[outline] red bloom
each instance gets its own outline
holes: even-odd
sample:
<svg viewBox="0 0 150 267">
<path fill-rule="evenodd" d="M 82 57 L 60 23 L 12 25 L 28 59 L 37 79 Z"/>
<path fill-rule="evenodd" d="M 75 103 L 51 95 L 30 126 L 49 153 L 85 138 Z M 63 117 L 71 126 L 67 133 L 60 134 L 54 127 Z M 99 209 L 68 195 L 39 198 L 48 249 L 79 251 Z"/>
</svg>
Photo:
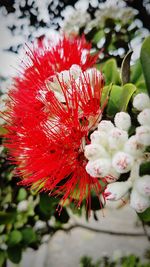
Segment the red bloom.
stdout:
<svg viewBox="0 0 150 267">
<path fill-rule="evenodd" d="M 90 204 L 91 189 L 95 191 L 97 195 L 101 192 L 101 187 L 98 179 L 93 178 L 86 172 L 85 167 L 87 161 L 84 156 L 84 146 L 88 141 L 88 135 L 91 128 L 95 126 L 101 115 L 100 102 L 103 80 L 101 74 L 94 70 L 90 73 L 85 72 L 88 68 L 93 66 L 98 56 L 90 57 L 90 50 L 91 46 L 83 38 L 68 39 L 64 37 L 53 47 L 45 48 L 44 42 L 40 42 L 34 50 L 29 52 L 30 60 L 30 66 L 26 66 L 22 76 L 15 79 L 14 87 L 10 93 L 11 100 L 8 104 L 8 109 L 7 114 L 8 120 L 6 141 L 6 145 L 9 149 L 13 160 L 17 166 L 18 175 L 22 177 L 22 184 L 48 191 L 56 195 L 60 195 L 62 200 L 71 199 L 78 198 L 78 204 L 79 206 L 85 197 L 89 206 Z M 72 65 L 81 68 L 81 73 L 77 79 L 72 75 L 71 70 Z M 68 70 L 69 79 L 65 82 L 64 70 Z M 86 48 L 86 55 L 83 56 Z M 60 97 L 63 99 L 61 102 Z"/>
</svg>

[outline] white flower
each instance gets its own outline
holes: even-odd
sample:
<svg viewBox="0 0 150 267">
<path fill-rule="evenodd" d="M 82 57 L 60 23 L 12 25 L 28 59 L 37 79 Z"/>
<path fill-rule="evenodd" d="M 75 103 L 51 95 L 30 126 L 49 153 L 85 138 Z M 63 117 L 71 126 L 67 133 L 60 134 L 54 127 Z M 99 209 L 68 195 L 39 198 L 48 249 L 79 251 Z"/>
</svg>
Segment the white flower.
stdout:
<svg viewBox="0 0 150 267">
<path fill-rule="evenodd" d="M 125 112 L 118 112 L 115 116 L 114 121 L 117 128 L 118 126 L 118 128 L 123 130 L 128 131 L 131 126 L 131 119 L 129 114 Z"/>
<path fill-rule="evenodd" d="M 28 201 L 26 200 L 22 200 L 24 201 L 19 202 L 17 206 L 17 211 L 22 212 L 26 212 L 28 209 Z"/>
<path fill-rule="evenodd" d="M 132 156 L 130 154 L 120 151 L 121 152 L 117 152 L 114 156 L 112 160 L 112 165 L 117 172 L 120 173 L 126 173 L 131 170 L 134 161 Z"/>
<path fill-rule="evenodd" d="M 146 197 L 150 196 L 150 175 L 145 175 L 143 176 L 138 178 L 135 182 L 134 186 L 137 190 L 138 192 L 144 196 L 148 196 Z"/>
<path fill-rule="evenodd" d="M 144 144 L 142 145 L 149 146 L 150 144 L 150 127 L 148 126 L 139 126 L 141 127 L 137 127 L 136 130 L 136 135 L 138 139 L 139 143 Z"/>
<path fill-rule="evenodd" d="M 137 136 L 135 135 L 133 136 L 131 136 L 127 141 L 125 144 L 124 149 L 124 151 L 130 154 L 135 157 L 137 157 L 141 155 L 142 155 L 143 151 L 144 153 L 145 147 L 145 146 L 139 142 L 139 140 Z"/>
<path fill-rule="evenodd" d="M 105 193 L 107 201 L 108 200 L 116 200 L 114 201 L 121 199 L 125 194 L 126 196 L 126 194 L 131 187 L 132 186 L 131 182 L 127 181 L 125 182 L 115 182 L 107 185 L 107 189 L 106 187 L 104 194 Z"/>
<path fill-rule="evenodd" d="M 103 159 L 98 159 L 94 161 L 89 161 L 86 166 L 86 170 L 88 174 L 89 174 L 93 177 L 104 177 L 109 174 L 111 165 L 111 160 L 102 158 Z"/>
<path fill-rule="evenodd" d="M 108 142 L 108 138 L 106 133 L 102 131 L 97 131 L 97 130 L 93 132 L 90 136 L 90 137 L 92 144 L 100 144 L 104 146 L 107 146 Z"/>
<path fill-rule="evenodd" d="M 133 107 L 140 111 L 144 110 L 145 108 L 149 108 L 150 106 L 150 100 L 149 96 L 145 93 L 141 93 L 139 94 L 138 94 L 134 97 L 133 102 Z"/>
<path fill-rule="evenodd" d="M 137 190 L 133 189 L 131 193 L 130 199 L 130 203 L 131 207 L 137 211 L 138 213 L 142 213 L 143 212 L 150 206 L 150 202 L 149 198 L 140 194 Z"/>
<path fill-rule="evenodd" d="M 102 120 L 98 125 L 98 130 L 101 131 L 106 132 L 108 134 L 110 130 L 112 130 L 114 127 L 113 123 L 111 121 L 107 120 Z"/>
<path fill-rule="evenodd" d="M 145 109 L 141 112 L 139 114 L 137 118 L 139 123 L 142 125 L 145 125 L 150 126 L 150 108 L 147 108 Z"/>
<path fill-rule="evenodd" d="M 128 135 L 126 131 L 119 129 L 115 127 L 114 129 L 113 127 L 112 131 L 111 129 L 108 137 L 108 140 L 109 146 L 112 151 L 112 149 L 115 150 L 120 150 L 128 139 Z"/>
<path fill-rule="evenodd" d="M 34 226 L 35 230 L 41 230 L 45 228 L 46 228 L 46 222 L 40 220 L 36 221 L 36 222 Z"/>
<path fill-rule="evenodd" d="M 86 145 L 84 149 L 84 153 L 86 158 L 90 160 L 94 160 L 99 158 L 102 157 L 108 157 L 108 153 L 106 151 L 104 147 L 98 144 L 88 144 L 90 145 Z"/>
</svg>

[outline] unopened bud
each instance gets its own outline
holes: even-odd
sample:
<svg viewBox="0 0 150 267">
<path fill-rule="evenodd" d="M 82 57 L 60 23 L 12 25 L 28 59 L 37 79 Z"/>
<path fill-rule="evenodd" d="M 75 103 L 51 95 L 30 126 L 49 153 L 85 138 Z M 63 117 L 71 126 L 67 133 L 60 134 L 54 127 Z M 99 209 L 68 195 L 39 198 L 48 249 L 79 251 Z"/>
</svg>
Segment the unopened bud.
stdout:
<svg viewBox="0 0 150 267">
<path fill-rule="evenodd" d="M 139 143 L 144 144 L 142 145 L 149 146 L 150 144 L 150 126 L 139 126 L 141 127 L 137 127 L 136 130 L 136 135 L 138 139 Z"/>
<path fill-rule="evenodd" d="M 89 160 L 93 160 L 97 159 L 101 157 L 108 157 L 108 153 L 106 151 L 104 147 L 98 144 L 90 144 L 85 146 L 84 151 L 85 157 Z"/>
<path fill-rule="evenodd" d="M 133 189 L 131 193 L 130 199 L 130 203 L 131 207 L 137 211 L 138 213 L 142 213 L 143 212 L 150 206 L 150 202 L 149 198 L 140 194 L 137 190 Z"/>
<path fill-rule="evenodd" d="M 144 125 L 150 126 L 150 108 L 146 108 L 148 109 L 145 109 L 141 112 L 139 114 L 137 118 L 139 123 L 141 123 L 139 124 L 146 126 Z"/>
<path fill-rule="evenodd" d="M 110 121 L 106 120 L 102 120 L 98 125 L 98 129 L 99 131 L 103 131 L 107 133 L 110 133 L 108 132 L 114 128 L 114 127 L 113 123 Z"/>
<path fill-rule="evenodd" d="M 108 138 L 109 145 L 110 149 L 117 150 L 118 150 L 122 149 L 125 143 L 128 139 L 128 135 L 126 131 L 119 129 L 115 127 L 115 128 L 110 131 Z"/>
<path fill-rule="evenodd" d="M 128 131 L 131 126 L 131 119 L 129 114 L 125 112 L 118 112 L 115 116 L 114 120 L 116 127 L 123 130 Z"/>
<path fill-rule="evenodd" d="M 111 160 L 107 159 L 105 159 L 101 158 L 103 159 L 98 159 L 94 161 L 89 161 L 86 166 L 86 170 L 88 174 L 89 174 L 93 177 L 99 178 L 97 177 L 104 177 L 109 174 L 111 165 Z"/>
<path fill-rule="evenodd" d="M 132 156 L 130 154 L 123 152 L 119 151 L 121 152 L 117 152 L 114 156 L 112 160 L 112 165 L 114 168 L 118 173 L 126 173 L 131 170 L 134 161 Z"/>
<path fill-rule="evenodd" d="M 121 199 L 125 194 L 126 196 L 126 194 L 131 187 L 132 186 L 131 182 L 127 181 L 125 182 L 115 182 L 107 185 L 107 188 L 105 190 L 104 195 L 105 193 L 105 198 L 108 200 L 113 200 L 115 201 Z"/>
<path fill-rule="evenodd" d="M 138 94 L 134 97 L 133 102 L 133 107 L 140 111 L 144 110 L 145 108 L 149 108 L 150 106 L 150 99 L 148 95 L 144 93 L 139 93 L 141 94 Z"/>
<path fill-rule="evenodd" d="M 125 152 L 129 153 L 130 154 L 135 157 L 137 157 L 141 155 L 142 155 L 143 151 L 144 153 L 145 147 L 145 146 L 139 142 L 138 138 L 135 134 L 134 136 L 131 136 L 125 144 L 124 148 Z"/>
<path fill-rule="evenodd" d="M 150 175 L 145 175 L 143 176 L 138 178 L 135 182 L 135 188 L 136 188 L 138 192 L 144 196 L 145 196 L 149 197 L 150 195 Z"/>
</svg>

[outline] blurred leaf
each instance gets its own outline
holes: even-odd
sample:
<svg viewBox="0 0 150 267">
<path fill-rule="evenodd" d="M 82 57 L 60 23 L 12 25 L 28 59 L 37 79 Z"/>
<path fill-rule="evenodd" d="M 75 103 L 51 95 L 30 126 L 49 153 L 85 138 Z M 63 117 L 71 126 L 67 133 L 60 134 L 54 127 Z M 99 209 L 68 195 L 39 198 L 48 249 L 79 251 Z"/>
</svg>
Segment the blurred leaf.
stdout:
<svg viewBox="0 0 150 267">
<path fill-rule="evenodd" d="M 23 188 L 20 188 L 17 196 L 17 201 L 19 202 L 25 199 L 26 199 L 27 195 L 27 191 Z"/>
<path fill-rule="evenodd" d="M 6 134 L 7 134 L 8 131 L 7 130 L 4 126 L 0 126 L 0 136 L 2 136 Z"/>
<path fill-rule="evenodd" d="M 28 227 L 26 228 L 21 231 L 22 235 L 22 240 L 25 245 L 28 246 L 28 245 L 33 243 L 37 241 L 37 237 L 35 231 L 30 227 Z"/>
<path fill-rule="evenodd" d="M 122 83 L 123 85 L 130 82 L 130 62 L 133 51 L 129 51 L 124 58 L 122 62 L 121 69 L 121 77 Z"/>
<path fill-rule="evenodd" d="M 140 165 L 140 176 L 146 175 L 149 174 L 150 176 L 150 162 L 146 162 Z"/>
<path fill-rule="evenodd" d="M 147 87 L 147 89 L 150 96 L 150 74 L 149 70 L 150 66 L 150 36 L 148 37 L 147 37 L 144 41 L 142 45 L 140 56 L 141 63 L 143 72 L 145 79 Z"/>
<path fill-rule="evenodd" d="M 120 106 L 122 101 L 121 97 L 123 89 L 122 87 L 115 85 L 113 85 L 111 90 L 109 99 L 107 107 L 107 112 L 108 116 L 113 117 L 116 113 L 120 111 Z"/>
<path fill-rule="evenodd" d="M 16 212 L 10 212 L 0 211 L 0 225 L 3 224 L 9 224 L 14 222 L 16 217 Z"/>
<path fill-rule="evenodd" d="M 138 88 L 134 87 L 136 86 L 130 83 L 127 84 L 125 84 L 122 88 L 122 94 L 121 92 L 119 103 L 120 101 L 120 110 L 122 111 L 126 111 L 128 106 L 128 104 L 133 94 L 136 90 Z"/>
<path fill-rule="evenodd" d="M 117 66 L 116 60 L 114 59 L 109 59 L 103 66 L 102 70 L 104 74 L 106 85 L 107 85 L 111 84 L 109 83 L 120 84 L 120 76 Z"/>
<path fill-rule="evenodd" d="M 4 250 L 0 249 L 0 267 L 2 267 L 4 262 L 5 262 L 6 256 L 6 252 Z"/>
<path fill-rule="evenodd" d="M 10 232 L 9 236 L 8 234 L 8 239 L 7 243 L 9 247 L 11 247 L 17 245 L 22 240 L 22 236 L 21 232 L 17 230 L 12 230 L 14 231 Z"/>
<path fill-rule="evenodd" d="M 54 213 L 55 208 L 56 210 L 56 205 L 58 204 L 59 200 L 53 197 L 51 197 L 47 194 L 42 193 L 41 195 L 40 193 L 40 200 L 39 207 L 42 212 L 43 213 L 49 216 L 50 217 L 52 213 Z"/>
<path fill-rule="evenodd" d="M 146 222 L 150 222 L 150 208 L 146 209 L 143 213 L 138 213 L 138 215 L 142 221 Z"/>
<path fill-rule="evenodd" d="M 99 42 L 102 37 L 104 37 L 104 31 L 103 30 L 99 30 L 94 36 L 92 41 L 95 45 L 96 44 Z"/>
<path fill-rule="evenodd" d="M 55 214 L 55 218 L 60 222 L 63 223 L 67 223 L 68 222 L 70 217 L 69 216 L 68 212 L 67 212 L 66 208 L 62 207 L 62 209 L 60 215 L 57 211 Z"/>
<path fill-rule="evenodd" d="M 12 262 L 17 264 L 18 263 L 21 261 L 22 253 L 21 247 L 20 246 L 17 246 L 13 247 L 8 247 L 7 252 L 9 260 L 12 261 Z"/>
</svg>

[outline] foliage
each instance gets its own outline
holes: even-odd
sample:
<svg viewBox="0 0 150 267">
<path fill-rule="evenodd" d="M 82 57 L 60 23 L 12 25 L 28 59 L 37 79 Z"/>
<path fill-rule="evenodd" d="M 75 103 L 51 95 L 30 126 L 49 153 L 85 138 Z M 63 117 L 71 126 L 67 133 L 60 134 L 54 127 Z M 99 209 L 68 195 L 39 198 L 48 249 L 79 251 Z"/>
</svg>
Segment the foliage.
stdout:
<svg viewBox="0 0 150 267">
<path fill-rule="evenodd" d="M 93 260 L 91 257 L 85 256 L 81 258 L 80 263 L 80 267 L 149 267 L 149 263 L 147 259 L 145 260 L 141 259 L 137 256 L 133 254 L 130 255 L 121 257 L 115 260 L 115 259 L 113 260 L 110 258 L 106 256 L 101 257 L 100 259 L 95 262 L 93 262 Z"/>
</svg>

